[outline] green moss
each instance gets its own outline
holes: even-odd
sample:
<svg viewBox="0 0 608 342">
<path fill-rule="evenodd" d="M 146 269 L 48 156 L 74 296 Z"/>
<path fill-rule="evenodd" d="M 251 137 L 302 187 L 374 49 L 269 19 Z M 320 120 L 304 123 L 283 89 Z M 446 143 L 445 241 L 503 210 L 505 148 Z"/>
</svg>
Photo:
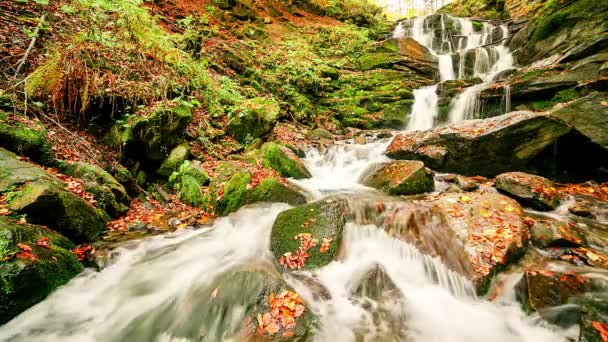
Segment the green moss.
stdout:
<svg viewBox="0 0 608 342">
<path fill-rule="evenodd" d="M 0 259 L 4 259 L 0 266 L 0 324 L 4 323 L 31 306 L 42 300 L 54 289 L 64 284 L 81 271 L 82 267 L 74 255 L 68 250 L 75 246 L 68 240 L 60 235 L 45 228 L 26 224 L 17 224 L 4 217 L 0 217 Z M 39 258 L 34 262 L 28 259 L 17 259 L 13 255 L 19 251 L 16 243 L 23 243 L 33 247 L 32 253 Z M 42 238 L 50 238 L 49 249 L 37 246 L 36 242 Z"/>
<path fill-rule="evenodd" d="M 206 172 L 199 166 L 189 161 L 184 161 L 180 166 L 178 171 L 173 173 L 169 179 L 169 181 L 178 192 L 179 197 L 181 201 L 195 207 L 199 207 L 206 203 L 202 191 L 202 187 L 209 184 L 209 178 Z"/>
<path fill-rule="evenodd" d="M 0 146 L 19 154 L 24 155 L 35 161 L 44 165 L 55 166 L 55 157 L 51 147 L 46 138 L 46 131 L 41 124 L 36 124 L 34 129 L 26 126 L 19 122 L 8 124 L 3 121 L 6 119 L 5 113 L 0 112 Z"/>
<path fill-rule="evenodd" d="M 306 202 L 306 198 L 296 189 L 291 186 L 283 184 L 278 179 L 272 178 L 265 179 L 253 189 L 247 192 L 245 201 L 247 204 L 259 202 L 279 202 L 294 205 L 304 204 Z"/>
<path fill-rule="evenodd" d="M 530 102 L 530 106 L 533 110 L 538 111 L 544 111 L 553 108 L 557 104 L 572 101 L 580 97 L 580 92 L 575 88 L 570 88 L 557 92 L 550 100 L 539 100 Z"/>
<path fill-rule="evenodd" d="M 173 148 L 169 155 L 163 162 L 160 167 L 157 171 L 158 174 L 168 177 L 179 167 L 181 163 L 187 159 L 190 152 L 190 148 L 187 143 L 183 143 Z"/>
<path fill-rule="evenodd" d="M 232 175 L 232 177 L 225 183 L 224 188 L 223 196 L 217 203 L 216 211 L 221 215 L 226 215 L 231 212 L 235 211 L 244 204 L 245 194 L 247 190 L 247 186 L 251 180 L 251 174 L 245 170 L 241 170 Z"/>
<path fill-rule="evenodd" d="M 290 150 L 286 147 L 270 142 L 263 145 L 261 149 L 262 157 L 264 166 L 277 170 L 282 177 L 292 177 L 296 179 L 309 178 L 312 176 L 306 168 L 301 160 Z"/>
<path fill-rule="evenodd" d="M 234 116 L 228 124 L 227 133 L 234 137 L 236 140 L 242 143 L 249 143 L 271 131 L 279 115 L 280 108 L 277 102 L 272 98 L 258 98 L 245 100 L 237 110 Z"/>
<path fill-rule="evenodd" d="M 271 236 L 271 250 L 277 259 L 285 253 L 295 253 L 300 246 L 300 241 L 293 238 L 300 233 L 310 233 L 313 238 L 319 239 L 319 245 L 323 238 L 333 238 L 329 250 L 325 253 L 320 253 L 319 246 L 309 250 L 310 257 L 305 264 L 305 269 L 314 269 L 325 265 L 334 260 L 342 239 L 342 233 L 345 223 L 345 208 L 346 204 L 341 200 L 337 199 L 325 200 L 308 204 L 285 211 L 279 214 L 273 226 Z"/>
</svg>

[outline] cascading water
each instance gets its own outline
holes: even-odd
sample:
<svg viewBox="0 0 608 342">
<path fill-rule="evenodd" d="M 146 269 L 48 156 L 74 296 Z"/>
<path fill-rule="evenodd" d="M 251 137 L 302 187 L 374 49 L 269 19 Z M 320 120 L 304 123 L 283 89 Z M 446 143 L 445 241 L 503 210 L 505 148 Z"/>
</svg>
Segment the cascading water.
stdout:
<svg viewBox="0 0 608 342">
<path fill-rule="evenodd" d="M 462 120 L 475 118 L 481 115 L 482 107 L 480 103 L 481 92 L 489 88 L 489 83 L 496 79 L 502 72 L 513 68 L 513 58 L 509 48 L 505 45 L 509 32 L 506 25 L 496 26 L 487 22 L 477 22 L 478 29 L 475 28 L 473 21 L 462 18 L 456 18 L 442 14 L 416 18 L 406 22 L 399 23 L 393 35 L 394 38 L 411 37 L 429 49 L 432 54 L 437 57 L 440 81 L 444 81 L 456 79 L 481 78 L 484 83 L 468 88 L 452 100 L 448 117 L 451 122 L 457 122 Z M 418 89 L 410 120 L 407 128 L 411 130 L 419 130 L 432 128 L 437 114 L 437 106 L 431 104 L 436 100 L 437 95 L 430 92 L 428 87 L 423 91 Z"/>
</svg>

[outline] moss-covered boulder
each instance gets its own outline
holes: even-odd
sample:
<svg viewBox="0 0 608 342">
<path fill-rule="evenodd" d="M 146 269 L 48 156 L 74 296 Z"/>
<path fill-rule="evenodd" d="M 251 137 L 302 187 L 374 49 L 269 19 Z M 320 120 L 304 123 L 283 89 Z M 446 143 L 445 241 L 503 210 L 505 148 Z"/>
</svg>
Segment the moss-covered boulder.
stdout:
<svg viewBox="0 0 608 342">
<path fill-rule="evenodd" d="M 417 161 L 394 161 L 387 163 L 378 165 L 367 171 L 367 175 L 363 178 L 362 183 L 392 195 L 411 195 L 434 191 L 434 182 L 432 172 L 425 167 L 423 162 Z"/>
<path fill-rule="evenodd" d="M 124 186 L 120 183 L 108 172 L 97 166 L 80 162 L 63 162 L 59 164 L 61 172 L 65 174 L 79 179 L 83 181 L 83 185 L 86 191 L 92 194 L 98 205 L 101 208 L 112 217 L 117 217 L 125 214 L 128 210 L 130 203 L 130 199 Z"/>
<path fill-rule="evenodd" d="M 291 177 L 297 179 L 308 178 L 312 177 L 310 173 L 306 168 L 304 164 L 296 154 L 287 147 L 272 142 L 268 142 L 261 146 L 261 155 L 264 166 L 272 168 L 279 172 L 282 177 Z"/>
<path fill-rule="evenodd" d="M 109 218 L 105 212 L 92 206 L 83 199 L 66 190 L 66 184 L 51 174 L 29 163 L 18 160 L 14 154 L 0 148 L 0 194 L 6 194 L 8 208 L 13 213 L 19 215 L 25 214 L 28 222 L 47 226 L 61 233 L 76 242 L 90 242 L 99 236 L 106 228 L 106 223 Z"/>
<path fill-rule="evenodd" d="M 508 195 L 513 197 L 525 205 L 529 205 L 534 208 L 540 210 L 551 210 L 556 208 L 560 202 L 558 193 L 555 188 L 553 183 L 544 177 L 528 174 L 521 172 L 509 172 L 498 175 L 495 180 L 495 185 L 498 190 Z"/>
<path fill-rule="evenodd" d="M 306 251 L 310 256 L 303 263 L 303 269 L 314 269 L 326 265 L 335 259 L 342 239 L 342 234 L 347 218 L 347 205 L 344 200 L 337 198 L 330 198 L 297 207 L 283 212 L 278 215 L 273 226 L 271 236 L 271 250 L 277 259 L 283 257 L 284 259 L 291 255 L 295 255 L 301 245 L 301 239 L 296 237 L 300 234 L 310 234 L 312 239 L 317 239 L 318 245 Z M 322 239 L 331 239 L 327 251 L 321 251 Z"/>
<path fill-rule="evenodd" d="M 178 191 L 178 195 L 181 201 L 195 207 L 199 207 L 204 204 L 202 187 L 208 185 L 210 180 L 207 174 L 197 162 L 186 161 L 185 161 L 179 166 L 179 170 L 177 172 L 173 172 L 169 180 L 174 184 L 174 188 Z"/>
<path fill-rule="evenodd" d="M 164 160 L 171 149 L 183 140 L 184 133 L 187 126 L 192 120 L 192 112 L 190 107 L 182 104 L 171 107 L 161 106 L 147 116 L 142 117 L 134 116 L 128 119 L 126 123 L 119 123 L 114 126 L 109 136 L 110 143 L 121 150 L 122 157 L 144 162 L 158 166 Z"/>
<path fill-rule="evenodd" d="M 171 150 L 169 156 L 163 161 L 161 165 L 157 171 L 158 174 L 166 177 L 170 177 L 174 171 L 176 171 L 185 160 L 187 160 L 190 152 L 190 148 L 188 144 L 182 143 Z"/>
<path fill-rule="evenodd" d="M 27 224 L 18 224 L 5 217 L 0 217 L 0 324 L 5 323 L 20 313 L 42 300 L 54 289 L 66 283 L 81 271 L 82 267 L 74 254 L 69 251 L 74 246 L 69 240 L 46 228 Z M 18 244 L 31 248 L 31 257 L 23 252 Z"/>
<path fill-rule="evenodd" d="M 284 180 L 272 177 L 268 177 L 254 183 L 252 174 L 246 168 L 232 163 L 224 162 L 216 169 L 216 177 L 212 179 L 209 193 L 204 196 L 203 201 L 204 206 L 215 211 L 218 215 L 226 215 L 245 205 L 258 202 L 281 202 L 296 205 L 302 204 L 306 202 L 306 198 L 302 193 L 300 189 Z"/>
<path fill-rule="evenodd" d="M 46 137 L 47 133 L 43 125 L 39 123 L 34 124 L 30 127 L 18 122 L 9 123 L 7 114 L 0 111 L 0 146 L 18 154 L 24 155 L 36 162 L 44 165 L 51 166 L 55 164 L 55 158 L 54 153 Z"/>
<path fill-rule="evenodd" d="M 227 133 L 232 136 L 238 141 L 242 143 L 248 143 L 255 139 L 265 135 L 271 131 L 274 126 L 279 115 L 280 108 L 278 103 L 274 99 L 258 97 L 246 100 L 241 104 L 234 115 L 229 122 L 227 129 Z"/>
<path fill-rule="evenodd" d="M 106 223 L 109 218 L 101 209 L 95 208 L 81 198 L 66 190 L 47 183 L 34 182 L 25 185 L 22 189 L 15 193 L 8 202 L 8 208 L 18 214 L 25 214 L 28 222 L 47 226 L 59 232 L 77 243 L 86 243 L 95 240 L 106 230 Z"/>
</svg>

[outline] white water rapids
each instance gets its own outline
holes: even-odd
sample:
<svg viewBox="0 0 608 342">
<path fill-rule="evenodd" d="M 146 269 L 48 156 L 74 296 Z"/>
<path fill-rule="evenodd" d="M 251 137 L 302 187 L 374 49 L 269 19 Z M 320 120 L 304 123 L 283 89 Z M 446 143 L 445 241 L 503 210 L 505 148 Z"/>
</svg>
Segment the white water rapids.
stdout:
<svg viewBox="0 0 608 342">
<path fill-rule="evenodd" d="M 275 257 L 269 251 L 270 233 L 275 217 L 290 206 L 274 203 L 246 207 L 199 230 L 186 230 L 133 242 L 116 250 L 112 264 L 98 273 L 89 269 L 51 294 L 47 299 L 31 308 L 0 328 L 0 341 L 57 342 L 140 341 L 147 342 L 242 341 L 233 332 L 245 319 L 245 306 L 234 304 L 223 308 L 227 323 L 207 325 L 207 330 L 202 329 L 202 320 L 220 320 L 207 307 L 208 299 L 203 296 L 217 277 L 236 266 L 258 264 L 271 265 Z M 307 306 L 318 318 L 319 325 L 313 340 L 322 342 L 379 341 L 436 342 L 550 342 L 565 341 L 564 332 L 540 324 L 523 312 L 513 298 L 499 298 L 493 303 L 477 298 L 469 281 L 451 271 L 437 258 L 422 255 L 414 246 L 391 237 L 380 227 L 347 223 L 342 242 L 344 252 L 339 259 L 311 274 L 302 271 L 302 277 L 313 279 L 325 289 L 330 296 L 320 297 L 312 287 L 300 277 L 282 276 L 304 299 Z M 360 194 L 372 191 L 359 183 L 360 178 L 372 164 L 389 160 L 383 155 L 389 139 L 363 144 L 339 143 L 328 147 L 326 151 L 310 150 L 304 160 L 312 175 L 310 179 L 295 181 L 316 199 L 338 193 Z M 417 89 L 414 111 L 419 114 L 410 124 L 410 129 L 432 128 L 436 104 L 435 87 Z M 390 280 L 375 286 L 383 292 L 377 297 L 355 291 L 364 276 L 379 266 Z"/>
</svg>

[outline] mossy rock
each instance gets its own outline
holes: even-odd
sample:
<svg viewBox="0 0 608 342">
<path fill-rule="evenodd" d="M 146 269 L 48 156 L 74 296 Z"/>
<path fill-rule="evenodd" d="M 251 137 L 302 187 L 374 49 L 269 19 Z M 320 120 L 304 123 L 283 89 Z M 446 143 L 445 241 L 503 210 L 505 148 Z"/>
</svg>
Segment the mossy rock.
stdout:
<svg viewBox="0 0 608 342">
<path fill-rule="evenodd" d="M 254 341 L 291 341 L 308 342 L 313 340 L 318 321 L 311 309 L 304 302 L 305 308 L 304 313 L 295 319 L 295 326 L 291 330 L 294 334 L 288 338 L 282 336 L 287 330 L 281 328 L 274 336 L 264 332 L 263 336 L 258 336 L 258 315 L 263 316 L 271 311 L 269 304 L 271 296 L 276 297 L 284 291 L 296 292 L 282 278 L 272 265 L 264 264 L 251 264 L 232 267 L 207 282 L 200 282 L 189 290 L 192 299 L 185 308 L 180 301 L 169 301 L 151 314 L 141 318 L 135 318 L 121 336 L 123 340 L 138 340 L 153 341 L 167 331 L 174 331 L 179 338 L 194 340 L 200 339 L 201 331 L 205 331 L 205 340 L 216 341 L 244 339 Z M 166 318 L 175 316 L 177 312 L 186 317 L 198 317 L 195 325 L 188 320 L 171 320 Z"/>
<path fill-rule="evenodd" d="M 300 240 L 293 238 L 301 233 L 310 233 L 314 239 L 319 239 L 319 246 L 315 247 L 308 251 L 310 255 L 304 266 L 304 269 L 315 269 L 323 266 L 334 260 L 336 256 L 342 240 L 342 234 L 346 221 L 347 205 L 344 200 L 337 198 L 330 198 L 297 207 L 283 212 L 278 215 L 272 228 L 271 237 L 271 250 L 277 259 L 287 253 L 295 253 L 300 246 Z M 332 238 L 328 252 L 321 253 L 319 249 L 323 238 Z"/>
<path fill-rule="evenodd" d="M 423 162 L 417 161 L 395 161 L 378 165 L 373 167 L 363 179 L 361 183 L 392 195 L 411 195 L 434 191 L 434 182 L 432 172 L 425 167 Z"/>
<path fill-rule="evenodd" d="M 263 145 L 261 149 L 261 153 L 264 166 L 277 170 L 282 177 L 291 177 L 297 179 L 310 178 L 311 174 L 306 168 L 304 164 L 296 154 L 287 147 L 272 142 L 268 142 Z"/>
<path fill-rule="evenodd" d="M 178 195 L 181 201 L 195 207 L 199 207 L 203 205 L 204 201 L 202 187 L 208 185 L 210 180 L 206 172 L 195 162 L 185 160 L 180 166 L 178 171 L 173 173 L 169 180 L 174 184 L 174 188 L 178 191 Z"/>
<path fill-rule="evenodd" d="M 106 223 L 109 219 L 103 211 L 93 207 L 81 198 L 64 189 L 47 183 L 35 182 L 28 184 L 15 196 L 8 202 L 8 208 L 17 214 L 25 214 L 28 222 L 47 226 L 61 233 L 77 243 L 86 243 L 95 240 L 106 230 Z"/>
<path fill-rule="evenodd" d="M 113 168 L 112 172 L 113 176 L 125 189 L 129 195 L 133 196 L 138 194 L 138 190 L 136 185 L 136 181 L 130 171 L 122 165 L 118 164 Z"/>
<path fill-rule="evenodd" d="M 245 100 L 236 111 L 235 115 L 230 121 L 227 128 L 227 133 L 232 136 L 241 143 L 249 143 L 255 139 L 263 136 L 270 132 L 273 128 L 279 115 L 280 108 L 278 103 L 274 99 L 259 97 L 251 99 Z"/>
<path fill-rule="evenodd" d="M 56 288 L 63 285 L 80 272 L 82 268 L 76 257 L 70 250 L 74 245 L 66 238 L 45 228 L 28 224 L 18 224 L 5 217 L 0 217 L 0 270 L 0 324 L 5 323 L 28 308 L 43 300 L 46 296 Z M 19 252 L 18 243 L 22 243 L 32 247 L 32 253 L 37 257 L 36 261 L 16 258 L 15 254 Z M 37 246 L 36 242 L 43 238 L 49 238 L 48 248 Z"/>
<path fill-rule="evenodd" d="M 166 177 L 170 177 L 173 172 L 177 170 L 181 163 L 187 160 L 190 152 L 190 148 L 188 144 L 184 143 L 179 145 L 172 149 L 169 155 L 163 162 L 160 167 L 157 171 L 158 174 Z"/>
<path fill-rule="evenodd" d="M 313 140 L 324 139 L 332 139 L 335 137 L 332 133 L 325 129 L 320 128 L 316 128 L 311 130 L 306 133 L 306 138 L 309 139 Z"/>
<path fill-rule="evenodd" d="M 92 194 L 98 205 L 112 217 L 117 217 L 125 214 L 128 210 L 130 203 L 130 199 L 124 186 L 115 179 L 111 174 L 99 167 L 94 165 L 78 162 L 64 162 L 60 163 L 60 171 L 67 175 L 83 180 L 83 184 L 86 191 Z"/>
<path fill-rule="evenodd" d="M 593 322 L 599 322 L 604 323 L 608 322 L 608 295 L 603 291 L 601 292 L 593 293 L 587 293 L 578 297 L 571 298 L 567 301 L 572 304 L 576 304 L 580 306 L 580 329 L 579 342 L 602 342 L 603 340 L 598 330 L 593 326 Z"/>
<path fill-rule="evenodd" d="M 121 149 L 122 159 L 129 158 L 158 166 L 167 156 L 167 153 L 182 140 L 187 126 L 192 120 L 192 112 L 190 107 L 182 104 L 171 107 L 161 107 L 148 116 L 144 117 L 133 117 L 126 124 L 120 123 L 114 126 L 108 138 L 111 145 Z"/>
<path fill-rule="evenodd" d="M 7 118 L 5 113 L 0 112 L 0 146 L 14 152 L 28 157 L 32 160 L 38 163 L 49 166 L 55 165 L 55 156 L 50 144 L 48 142 L 46 137 L 47 133 L 43 125 L 38 123 L 33 127 L 28 127 L 21 123 L 17 122 L 10 124 L 6 123 Z"/>
<path fill-rule="evenodd" d="M 15 154 L 0 147 L 0 194 L 9 191 L 15 187 L 29 182 L 38 181 L 54 185 L 60 187 L 64 187 L 67 185 L 56 177 L 49 173 L 29 163 L 19 160 Z"/>
<path fill-rule="evenodd" d="M 245 205 L 260 202 L 281 202 L 293 205 L 299 205 L 306 202 L 306 197 L 302 194 L 300 189 L 293 185 L 275 178 L 266 178 L 254 187 L 251 186 L 252 176 L 248 170 L 239 168 L 233 164 L 224 161 L 217 169 L 217 175 L 210 184 L 211 192 L 203 197 L 204 206 L 213 210 L 220 215 L 226 215 L 236 210 Z M 218 196 L 219 192 L 223 196 Z"/>
</svg>

